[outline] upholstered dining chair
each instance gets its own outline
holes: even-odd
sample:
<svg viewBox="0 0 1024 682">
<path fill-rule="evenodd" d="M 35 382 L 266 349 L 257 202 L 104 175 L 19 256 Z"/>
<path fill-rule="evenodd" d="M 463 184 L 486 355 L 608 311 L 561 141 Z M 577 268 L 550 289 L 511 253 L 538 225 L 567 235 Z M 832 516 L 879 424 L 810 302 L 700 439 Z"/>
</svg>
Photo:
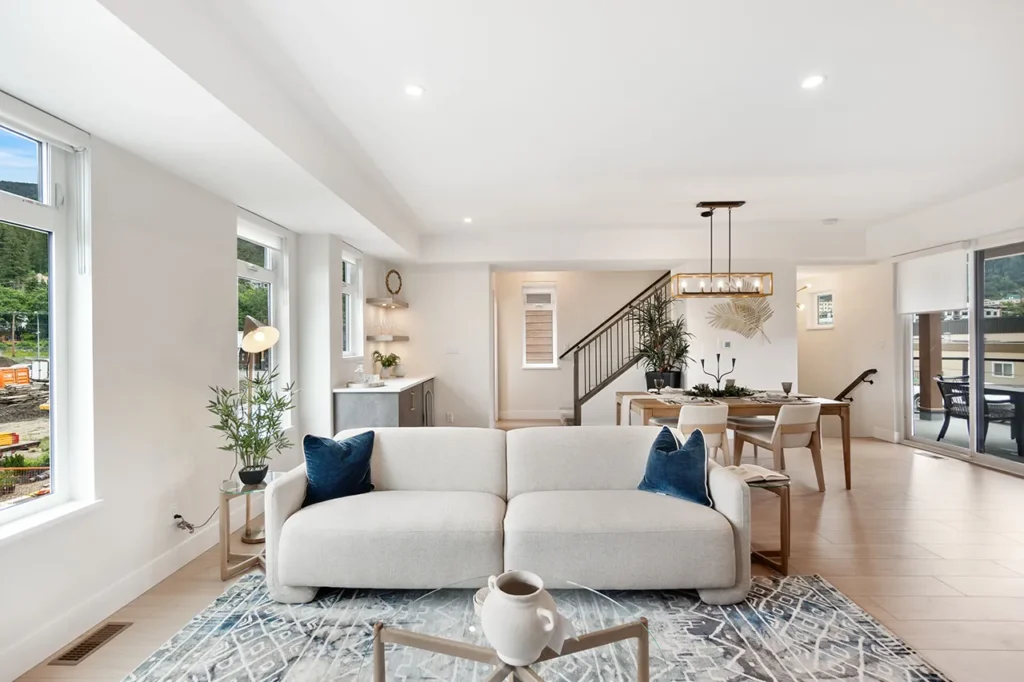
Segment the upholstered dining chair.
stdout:
<svg viewBox="0 0 1024 682">
<path fill-rule="evenodd" d="M 775 419 L 772 417 L 730 417 L 727 422 L 728 428 L 734 430 L 740 429 L 749 430 L 770 430 L 775 428 Z M 757 459 L 758 453 L 758 445 L 754 444 L 754 458 Z"/>
<path fill-rule="evenodd" d="M 702 431 L 707 451 L 717 450 L 721 452 L 723 461 L 727 458 L 726 448 L 728 444 L 726 435 L 729 406 L 723 403 L 714 404 L 682 404 L 680 411 L 678 421 L 676 425 L 677 429 L 684 437 L 698 429 Z"/>
<path fill-rule="evenodd" d="M 747 442 L 772 450 L 774 457 L 774 469 L 785 470 L 785 449 L 809 448 L 815 470 L 819 491 L 825 493 L 825 484 L 822 463 L 818 424 L 820 413 L 820 403 L 802 405 L 789 404 L 782 406 L 775 421 L 775 425 L 770 433 L 765 429 L 736 429 L 734 435 L 734 464 L 739 465 L 741 460 L 743 443 Z"/>
</svg>

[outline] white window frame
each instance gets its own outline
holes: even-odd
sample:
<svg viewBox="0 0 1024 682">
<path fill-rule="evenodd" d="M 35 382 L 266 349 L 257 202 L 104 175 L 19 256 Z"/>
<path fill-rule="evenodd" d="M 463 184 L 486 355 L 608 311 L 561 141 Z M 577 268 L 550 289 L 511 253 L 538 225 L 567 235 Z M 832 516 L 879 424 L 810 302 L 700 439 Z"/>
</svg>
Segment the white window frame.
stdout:
<svg viewBox="0 0 1024 682">
<path fill-rule="evenodd" d="M 342 300 L 347 296 L 349 301 L 347 309 L 349 317 L 347 326 L 343 323 L 341 329 L 348 331 L 348 338 L 342 338 L 342 358 L 363 360 L 364 356 L 364 317 L 363 284 L 363 257 L 361 253 L 348 248 L 343 248 L 341 256 L 340 276 L 339 277 Z M 344 276 L 347 265 L 349 272 L 348 282 Z M 342 315 L 346 308 L 343 304 L 340 308 Z M 348 348 L 344 349 L 347 341 Z"/>
<path fill-rule="evenodd" d="M 557 330 L 558 326 L 557 307 L 557 292 L 555 284 L 539 283 L 524 285 L 522 289 L 523 312 L 522 321 L 522 368 L 526 370 L 542 370 L 559 369 Z M 526 312 L 530 310 L 550 310 L 552 314 L 552 363 L 548 364 L 528 363 L 527 359 Z M 527 294 L 550 294 L 551 300 L 550 304 L 528 306 L 526 302 Z"/>
<path fill-rule="evenodd" d="M 992 364 L 992 375 L 996 377 L 1007 378 L 1014 378 L 1015 375 L 1013 362 L 993 361 Z M 1009 373 L 1003 373 L 999 371 L 999 368 L 1009 368 Z"/>
<path fill-rule="evenodd" d="M 51 408 L 50 451 L 51 494 L 0 511 L 0 538 L 36 525 L 36 515 L 43 523 L 51 520 L 72 502 L 86 504 L 95 501 L 93 433 L 91 317 L 92 313 L 90 260 L 88 252 L 91 228 L 90 173 L 86 134 L 0 91 L 0 125 L 42 143 L 40 202 L 0 192 L 0 221 L 51 233 L 49 286 L 50 308 L 50 404 Z"/>
<path fill-rule="evenodd" d="M 828 330 L 833 329 L 836 315 L 835 297 L 833 291 L 818 291 L 810 293 L 811 304 L 806 317 L 807 327 L 808 330 Z M 825 296 L 830 296 L 832 301 L 832 323 L 820 323 L 818 318 L 819 300 Z"/>
<path fill-rule="evenodd" d="M 264 321 L 278 329 L 281 338 L 274 348 L 272 360 L 279 372 L 278 387 L 291 383 L 296 371 L 296 366 L 292 333 L 294 327 L 292 298 L 294 271 L 293 264 L 295 239 L 292 232 L 281 226 L 243 210 L 239 213 L 237 237 L 263 246 L 267 249 L 268 261 L 263 267 L 236 259 L 237 277 L 268 283 L 271 288 L 269 310 L 272 319 Z M 290 428 L 294 416 L 290 410 L 284 417 L 285 428 Z"/>
</svg>

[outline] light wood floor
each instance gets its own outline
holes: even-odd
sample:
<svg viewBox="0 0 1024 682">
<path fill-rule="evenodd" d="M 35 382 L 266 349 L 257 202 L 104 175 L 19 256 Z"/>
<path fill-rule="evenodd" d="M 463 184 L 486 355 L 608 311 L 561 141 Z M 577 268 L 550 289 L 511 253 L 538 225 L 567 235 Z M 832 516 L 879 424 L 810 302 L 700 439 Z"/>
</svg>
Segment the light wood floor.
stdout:
<svg viewBox="0 0 1024 682">
<path fill-rule="evenodd" d="M 854 490 L 844 491 L 839 443 L 826 438 L 825 463 L 828 493 L 817 494 L 808 452 L 787 454 L 793 486 L 793 574 L 820 573 L 957 682 L 1000 682 L 1024 679 L 1024 510 L 1024 480 L 949 459 L 933 459 L 904 447 L 871 440 L 854 441 Z M 227 587 L 218 578 L 217 554 L 211 550 L 112 616 L 112 620 L 132 620 L 135 624 L 76 668 L 37 667 L 21 680 L 78 680 L 117 682 Z M 767 546 L 778 540 L 777 500 L 772 494 L 754 490 L 754 545 Z"/>
</svg>

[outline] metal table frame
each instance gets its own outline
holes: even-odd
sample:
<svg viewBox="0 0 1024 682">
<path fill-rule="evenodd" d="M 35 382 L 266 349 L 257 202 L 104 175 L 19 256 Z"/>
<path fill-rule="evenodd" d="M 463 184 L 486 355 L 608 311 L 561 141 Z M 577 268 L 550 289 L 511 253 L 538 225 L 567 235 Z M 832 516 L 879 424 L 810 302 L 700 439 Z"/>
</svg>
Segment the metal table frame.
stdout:
<svg viewBox="0 0 1024 682">
<path fill-rule="evenodd" d="M 386 682 L 385 655 L 385 644 L 392 643 L 496 666 L 495 670 L 485 682 L 501 682 L 511 677 L 517 682 L 545 682 L 542 678 L 528 666 L 511 666 L 500 660 L 494 649 L 397 628 L 390 628 L 379 622 L 374 625 L 373 659 L 374 682 Z M 547 647 L 535 663 L 543 662 L 617 642 L 635 638 L 637 642 L 637 682 L 650 682 L 648 621 L 645 617 L 636 621 L 583 635 L 565 642 L 559 654 Z"/>
</svg>

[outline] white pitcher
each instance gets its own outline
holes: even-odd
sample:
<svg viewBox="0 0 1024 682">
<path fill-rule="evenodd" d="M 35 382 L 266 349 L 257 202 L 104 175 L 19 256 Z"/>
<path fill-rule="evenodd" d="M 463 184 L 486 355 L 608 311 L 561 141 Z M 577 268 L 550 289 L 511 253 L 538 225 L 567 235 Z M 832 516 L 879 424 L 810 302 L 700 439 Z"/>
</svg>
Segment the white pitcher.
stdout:
<svg viewBox="0 0 1024 682">
<path fill-rule="evenodd" d="M 527 571 L 508 571 L 500 575 L 489 577 L 488 584 L 490 591 L 483 604 L 481 617 L 484 634 L 502 661 L 511 666 L 525 666 L 536 662 L 550 640 L 557 621 L 557 615 L 553 598 L 544 589 L 543 582 L 539 576 Z"/>
</svg>

